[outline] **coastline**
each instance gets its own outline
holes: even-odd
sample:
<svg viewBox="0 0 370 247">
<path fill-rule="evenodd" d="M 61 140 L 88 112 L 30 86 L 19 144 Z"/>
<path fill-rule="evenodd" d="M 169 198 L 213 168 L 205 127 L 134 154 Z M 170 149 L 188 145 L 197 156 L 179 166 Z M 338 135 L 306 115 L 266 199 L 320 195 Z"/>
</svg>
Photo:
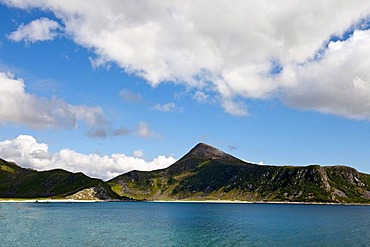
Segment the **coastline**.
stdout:
<svg viewBox="0 0 370 247">
<path fill-rule="evenodd" d="M 106 202 L 102 200 L 84 200 L 66 199 L 48 199 L 44 198 L 40 199 L 23 199 L 19 198 L 15 199 L 7 199 L 1 198 L 0 201 L 0 203 L 77 203 L 96 202 Z"/>
<path fill-rule="evenodd" d="M 331 202 L 333 203 L 327 202 L 300 202 L 278 201 L 245 201 L 223 200 L 154 200 L 152 201 L 148 201 L 146 202 L 159 203 L 204 203 L 225 204 L 280 204 L 301 205 L 334 205 L 355 206 L 370 206 L 370 204 L 360 203 L 337 203 Z"/>
<path fill-rule="evenodd" d="M 329 203 L 321 202 L 300 202 L 278 201 L 248 201 L 226 200 L 154 200 L 142 201 L 138 200 L 137 202 L 160 203 L 195 203 L 226 204 L 277 204 L 300 205 L 332 205 L 355 206 L 370 206 L 370 204 L 360 203 L 337 203 L 331 202 L 333 203 L 327 202 Z M 101 200 L 88 200 L 66 199 L 55 199 L 47 198 L 33 199 L 11 198 L 0 198 L 0 203 L 46 203 L 44 204 L 51 203 L 84 203 L 107 202 L 134 202 L 136 201 L 123 201 Z"/>
</svg>

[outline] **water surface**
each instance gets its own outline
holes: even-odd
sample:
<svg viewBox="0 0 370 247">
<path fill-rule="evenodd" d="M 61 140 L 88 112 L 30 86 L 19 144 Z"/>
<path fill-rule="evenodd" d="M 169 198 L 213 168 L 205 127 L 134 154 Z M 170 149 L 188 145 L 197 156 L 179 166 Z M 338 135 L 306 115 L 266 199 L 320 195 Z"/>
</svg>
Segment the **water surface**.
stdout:
<svg viewBox="0 0 370 247">
<path fill-rule="evenodd" d="M 78 203 L 74 204 L 60 203 L 43 204 L 29 203 L 0 203 L 0 246 L 370 246 L 370 206 L 316 205 L 262 204 L 185 203 L 165 203 L 122 202 L 118 203 Z"/>
</svg>

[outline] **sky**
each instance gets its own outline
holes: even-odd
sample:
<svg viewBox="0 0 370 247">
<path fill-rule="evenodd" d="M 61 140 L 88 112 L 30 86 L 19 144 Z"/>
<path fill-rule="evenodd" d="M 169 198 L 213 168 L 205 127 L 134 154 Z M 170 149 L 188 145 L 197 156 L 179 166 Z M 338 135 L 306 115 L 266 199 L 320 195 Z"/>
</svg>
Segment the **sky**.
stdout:
<svg viewBox="0 0 370 247">
<path fill-rule="evenodd" d="M 164 1 L 104 0 L 77 1 L 71 0 L 0 0 L 0 158 L 15 162 L 20 166 L 40 170 L 60 168 L 73 172 L 83 172 L 88 175 L 106 180 L 131 170 L 153 170 L 167 167 L 180 158 L 199 142 L 207 143 L 244 160 L 259 164 L 286 165 L 347 165 L 370 174 L 370 2 L 366 0 L 289 1 L 245 0 Z"/>
</svg>

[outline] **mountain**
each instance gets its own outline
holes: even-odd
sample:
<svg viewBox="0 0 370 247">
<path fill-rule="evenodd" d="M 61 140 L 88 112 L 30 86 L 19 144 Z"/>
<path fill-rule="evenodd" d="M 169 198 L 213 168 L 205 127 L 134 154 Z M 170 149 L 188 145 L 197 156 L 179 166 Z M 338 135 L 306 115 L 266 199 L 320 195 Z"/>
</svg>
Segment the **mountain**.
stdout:
<svg viewBox="0 0 370 247">
<path fill-rule="evenodd" d="M 245 162 L 206 144 L 200 143 L 179 160 L 168 168 L 149 172 L 139 171 L 132 171 L 117 177 L 107 182 L 111 187 L 113 191 L 120 195 L 140 200 L 234 200 L 259 201 L 320 202 L 349 203 L 370 203 L 370 175 L 359 172 L 352 168 L 344 166 L 338 166 L 322 167 L 318 165 L 304 166 L 275 166 L 259 165 Z"/>
<path fill-rule="evenodd" d="M 230 200 L 253 201 L 325 202 L 332 203 L 370 203 L 370 175 L 359 172 L 352 168 L 344 166 L 338 166 L 322 167 L 318 165 L 304 166 L 273 166 L 259 165 L 246 162 L 204 143 L 200 143 L 179 160 L 168 168 L 149 172 L 139 171 L 132 171 L 121 175 L 105 183 L 101 180 L 91 178 L 81 173 L 73 173 L 59 169 L 39 172 L 34 170 L 22 168 L 13 163 L 0 159 L 0 198 L 43 198 L 47 197 L 98 200 L 131 200 L 130 198 L 138 200 Z"/>
<path fill-rule="evenodd" d="M 0 159 L 0 198 L 46 198 L 50 197 L 57 198 L 88 199 L 93 200 L 107 200 L 120 199 L 120 197 L 111 190 L 112 189 L 99 179 L 93 179 L 81 173 L 73 173 L 58 169 L 40 172 L 34 170 L 22 168 L 11 162 Z"/>
</svg>

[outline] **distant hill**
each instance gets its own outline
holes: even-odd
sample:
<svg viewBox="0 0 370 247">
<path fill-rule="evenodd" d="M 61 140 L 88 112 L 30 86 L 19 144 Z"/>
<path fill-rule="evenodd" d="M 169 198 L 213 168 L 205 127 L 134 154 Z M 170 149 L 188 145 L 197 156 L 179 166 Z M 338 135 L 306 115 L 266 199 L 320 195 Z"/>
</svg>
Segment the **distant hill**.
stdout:
<svg viewBox="0 0 370 247">
<path fill-rule="evenodd" d="M 149 172 L 139 171 L 133 171 L 119 176 L 107 182 L 117 194 L 141 200 L 235 200 L 258 201 L 270 201 L 348 203 L 370 203 L 370 175 L 361 173 L 350 167 L 340 166 L 322 167 L 318 165 L 304 166 L 270 166 L 247 163 L 206 144 L 200 143 L 182 158 L 168 168 Z"/>
<path fill-rule="evenodd" d="M 34 170 L 22 168 L 11 162 L 0 159 L 0 198 L 46 198 L 50 197 L 57 198 L 66 198 L 100 200 L 120 199 L 120 197 L 116 194 L 102 181 L 98 179 L 93 179 L 81 173 L 71 173 L 61 169 L 39 172 Z"/>
<path fill-rule="evenodd" d="M 101 180 L 91 178 L 81 173 L 73 173 L 59 169 L 39 172 L 34 170 L 22 168 L 11 162 L 0 159 L 0 198 L 65 198 L 99 200 L 128 200 L 132 198 L 138 200 L 229 200 L 252 201 L 304 202 L 347 203 L 370 203 L 370 175 L 359 172 L 352 168 L 344 166 L 338 166 L 322 167 L 318 165 L 304 166 L 273 166 L 259 165 L 245 162 L 233 156 L 206 144 L 200 143 L 179 160 L 168 168 L 149 172 L 139 171 L 132 171 L 117 177 L 105 183 Z"/>
</svg>

